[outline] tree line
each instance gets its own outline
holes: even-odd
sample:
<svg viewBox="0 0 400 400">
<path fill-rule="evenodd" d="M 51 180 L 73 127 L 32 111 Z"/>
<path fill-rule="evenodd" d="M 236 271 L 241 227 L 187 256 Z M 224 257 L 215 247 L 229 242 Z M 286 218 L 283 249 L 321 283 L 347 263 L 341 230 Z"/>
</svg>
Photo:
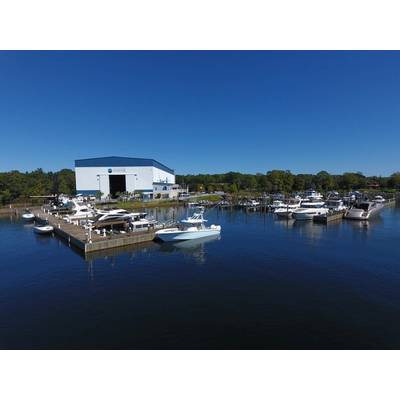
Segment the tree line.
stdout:
<svg viewBox="0 0 400 400">
<path fill-rule="evenodd" d="M 345 191 L 363 189 L 379 189 L 383 190 L 392 189 L 400 189 L 400 172 L 397 172 L 388 177 L 372 176 L 367 177 L 360 172 L 347 172 L 340 175 L 336 175 L 330 174 L 326 171 L 321 171 L 316 174 L 294 174 L 287 170 L 272 170 L 264 174 L 260 173 L 254 174 L 244 174 L 237 172 L 230 172 L 222 174 L 176 175 L 176 181 L 183 186 L 189 186 L 190 191 L 205 191 L 209 192 L 222 191 L 234 193 L 240 191 L 278 192 L 289 193 L 297 191 L 303 191 L 311 188 L 316 190 L 325 191 L 336 190 Z"/>
<path fill-rule="evenodd" d="M 290 193 L 296 191 L 303 191 L 310 188 L 322 191 L 337 190 L 347 191 L 360 189 L 377 188 L 382 190 L 393 189 L 400 189 L 400 172 L 393 173 L 390 177 L 365 176 L 360 172 L 347 172 L 341 175 L 332 175 L 325 171 L 321 171 L 316 174 L 294 174 L 287 170 L 272 170 L 264 174 L 260 173 L 254 174 L 244 174 L 237 172 L 231 172 L 220 174 L 176 175 L 176 182 L 184 187 L 189 186 L 190 191 L 205 191 L 209 192 L 222 191 L 233 193 L 240 191 L 276 192 Z M 65 169 L 55 172 L 44 172 L 41 168 L 30 172 L 13 171 L 0 173 L 0 204 L 7 204 L 36 195 L 63 194 L 72 195 L 76 193 L 75 182 L 75 174 L 73 170 Z"/>
<path fill-rule="evenodd" d="M 75 172 L 69 169 L 63 169 L 57 172 L 45 172 L 41 169 L 37 169 L 30 172 L 20 172 L 15 170 L 13 171 L 0 173 L 0 204 L 4 205 L 19 200 L 24 200 L 29 198 L 29 196 L 55 194 L 63 193 L 66 194 L 75 194 Z"/>
</svg>

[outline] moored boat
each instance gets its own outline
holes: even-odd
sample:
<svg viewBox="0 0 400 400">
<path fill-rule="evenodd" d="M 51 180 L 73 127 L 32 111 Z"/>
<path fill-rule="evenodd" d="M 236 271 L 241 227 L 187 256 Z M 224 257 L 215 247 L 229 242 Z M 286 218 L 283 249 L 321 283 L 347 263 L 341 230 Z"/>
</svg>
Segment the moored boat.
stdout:
<svg viewBox="0 0 400 400">
<path fill-rule="evenodd" d="M 33 221 L 35 219 L 35 215 L 29 210 L 27 209 L 21 216 L 23 220 L 28 222 L 29 221 Z"/>
<path fill-rule="evenodd" d="M 380 195 L 376 195 L 378 196 L 375 196 L 373 201 L 376 203 L 382 203 L 382 204 L 386 202 L 386 199 Z"/>
<path fill-rule="evenodd" d="M 275 208 L 274 213 L 276 215 L 279 217 L 287 218 L 291 218 L 292 216 L 293 211 L 301 207 L 301 200 L 299 199 L 293 198 L 295 199 L 289 199 L 287 203 L 283 203 L 281 207 Z"/>
<path fill-rule="evenodd" d="M 34 232 L 38 234 L 49 234 L 53 232 L 54 230 L 53 226 L 49 225 L 37 225 L 33 227 Z"/>
<path fill-rule="evenodd" d="M 329 211 L 329 209 L 325 207 L 320 207 L 319 202 L 317 203 L 313 203 L 315 204 L 313 207 L 312 203 L 308 203 L 308 207 L 302 205 L 303 206 L 299 208 L 294 210 L 292 214 L 293 218 L 297 220 L 311 220 L 315 217 L 313 216 L 322 215 L 326 215 Z"/>
<path fill-rule="evenodd" d="M 334 212 L 338 212 L 342 211 L 342 212 L 346 210 L 348 208 L 344 205 L 343 200 L 339 199 L 328 199 L 326 202 L 325 207 Z"/>
<path fill-rule="evenodd" d="M 218 236 L 221 231 L 221 226 L 217 225 L 205 226 L 205 222 L 208 221 L 203 218 L 204 212 L 204 208 L 199 206 L 199 212 L 195 212 L 192 216 L 185 219 L 181 221 L 181 225 L 177 227 L 173 228 L 167 228 L 159 230 L 155 233 L 155 237 L 165 242 L 172 242 L 176 241 L 185 240 L 197 239 L 214 236 Z"/>
<path fill-rule="evenodd" d="M 363 201 L 347 210 L 344 217 L 348 219 L 363 220 L 367 220 L 372 217 L 377 216 L 384 207 L 382 203 L 373 202 L 369 201 Z"/>
</svg>

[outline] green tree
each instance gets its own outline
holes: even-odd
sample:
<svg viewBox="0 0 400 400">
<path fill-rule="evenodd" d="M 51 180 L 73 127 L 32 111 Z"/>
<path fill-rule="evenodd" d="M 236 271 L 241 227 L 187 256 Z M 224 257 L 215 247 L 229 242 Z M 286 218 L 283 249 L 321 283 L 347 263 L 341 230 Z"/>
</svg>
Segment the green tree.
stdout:
<svg viewBox="0 0 400 400">
<path fill-rule="evenodd" d="M 388 180 L 388 186 L 392 188 L 399 189 L 400 189 L 400 172 L 396 172 L 392 174 Z"/>
</svg>

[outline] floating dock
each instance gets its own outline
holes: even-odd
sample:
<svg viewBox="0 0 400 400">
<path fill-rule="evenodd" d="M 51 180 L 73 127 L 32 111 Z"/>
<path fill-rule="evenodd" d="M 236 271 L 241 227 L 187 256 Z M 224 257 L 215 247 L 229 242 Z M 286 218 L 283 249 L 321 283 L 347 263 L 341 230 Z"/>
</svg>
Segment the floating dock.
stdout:
<svg viewBox="0 0 400 400">
<path fill-rule="evenodd" d="M 58 217 L 47 213 L 42 210 L 35 209 L 31 211 L 35 214 L 36 220 L 40 223 L 47 223 L 54 227 L 54 233 L 85 253 L 93 252 L 101 250 L 105 250 L 135 244 L 153 241 L 155 237 L 155 230 L 151 229 L 137 232 L 130 232 L 115 234 L 108 234 L 105 236 L 97 234 L 93 231 L 91 233 L 86 229 L 81 226 L 64 221 L 61 216 Z"/>
</svg>

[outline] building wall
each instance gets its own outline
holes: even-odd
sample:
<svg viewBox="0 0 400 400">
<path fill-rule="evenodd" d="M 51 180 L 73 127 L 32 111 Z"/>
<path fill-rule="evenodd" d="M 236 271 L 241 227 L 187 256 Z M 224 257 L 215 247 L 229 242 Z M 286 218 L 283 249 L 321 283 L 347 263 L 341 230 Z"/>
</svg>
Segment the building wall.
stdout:
<svg viewBox="0 0 400 400">
<path fill-rule="evenodd" d="M 120 175 L 126 175 L 126 191 L 131 192 L 139 190 L 144 191 L 153 191 L 153 182 L 166 181 L 170 183 L 175 183 L 175 175 L 172 174 L 158 168 L 152 166 L 126 167 L 119 167 L 75 167 L 76 185 L 77 193 L 89 194 L 89 192 L 94 193 L 100 190 L 103 194 L 103 197 L 107 197 L 110 193 L 109 182 L 108 176 L 113 174 Z"/>
<path fill-rule="evenodd" d="M 167 172 L 158 168 L 154 167 L 153 168 L 153 179 L 152 183 L 155 182 L 165 182 L 174 184 L 175 182 L 175 175 Z"/>
</svg>

